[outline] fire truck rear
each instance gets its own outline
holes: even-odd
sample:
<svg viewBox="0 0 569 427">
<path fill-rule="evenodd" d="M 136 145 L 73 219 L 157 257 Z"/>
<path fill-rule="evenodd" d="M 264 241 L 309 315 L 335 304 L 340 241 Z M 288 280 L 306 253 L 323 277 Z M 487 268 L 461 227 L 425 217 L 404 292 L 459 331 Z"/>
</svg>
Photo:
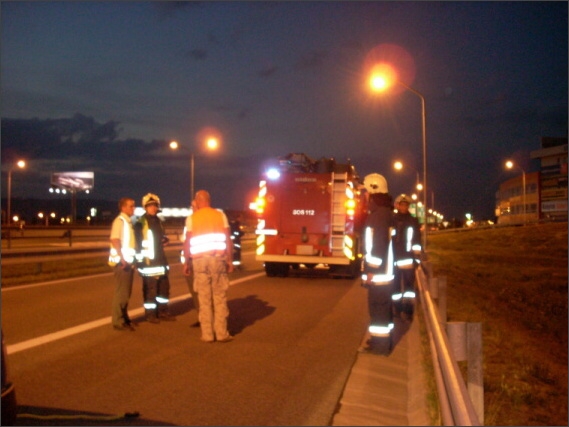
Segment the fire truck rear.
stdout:
<svg viewBox="0 0 569 427">
<path fill-rule="evenodd" d="M 256 233 L 256 259 L 263 262 L 267 276 L 277 276 L 286 277 L 291 270 L 325 268 L 334 276 L 354 277 L 359 273 L 361 259 L 360 242 L 360 230 L 364 212 L 363 199 L 360 195 L 358 178 L 355 168 L 349 161 L 344 164 L 337 163 L 333 158 L 325 158 L 315 161 L 302 153 L 293 153 L 278 159 L 263 172 L 256 204 L 258 223 Z"/>
</svg>

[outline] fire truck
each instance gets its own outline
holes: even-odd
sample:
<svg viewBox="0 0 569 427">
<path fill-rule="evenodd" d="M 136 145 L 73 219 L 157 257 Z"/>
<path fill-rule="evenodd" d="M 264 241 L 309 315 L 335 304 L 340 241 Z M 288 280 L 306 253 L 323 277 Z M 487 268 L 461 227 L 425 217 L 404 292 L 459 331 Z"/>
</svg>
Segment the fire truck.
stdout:
<svg viewBox="0 0 569 427">
<path fill-rule="evenodd" d="M 303 153 L 292 153 L 268 163 L 263 170 L 255 206 L 257 213 L 256 246 L 256 260 L 263 262 L 267 276 L 287 277 L 291 270 L 308 269 L 326 270 L 333 277 L 354 277 L 359 273 L 361 260 L 360 235 L 365 213 L 365 199 L 360 192 L 361 185 L 356 170 L 349 160 L 345 163 L 339 163 L 333 158 L 325 158 L 315 161 Z"/>
</svg>

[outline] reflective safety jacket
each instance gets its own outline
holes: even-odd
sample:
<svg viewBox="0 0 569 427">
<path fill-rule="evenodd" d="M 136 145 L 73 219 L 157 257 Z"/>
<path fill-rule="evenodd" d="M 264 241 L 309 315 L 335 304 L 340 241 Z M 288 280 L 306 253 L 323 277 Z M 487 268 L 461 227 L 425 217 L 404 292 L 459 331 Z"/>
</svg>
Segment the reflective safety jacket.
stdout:
<svg viewBox="0 0 569 427">
<path fill-rule="evenodd" d="M 168 241 L 160 217 L 144 214 L 137 222 L 134 227 L 136 239 L 136 251 L 137 269 L 140 275 L 148 277 L 157 276 L 162 276 L 168 274 L 169 266 L 164 249 L 163 244 Z"/>
<path fill-rule="evenodd" d="M 225 214 L 220 210 L 209 207 L 205 207 L 198 210 L 191 215 L 191 236 L 189 244 L 191 257 L 194 259 L 205 256 L 225 256 L 227 248 L 226 235 L 226 230 L 228 223 Z"/>
<path fill-rule="evenodd" d="M 121 243 L 121 254 L 119 254 L 115 248 L 111 244 L 108 264 L 113 267 L 120 263 L 121 255 L 129 263 L 133 263 L 135 258 L 135 238 L 132 224 L 129 217 L 121 213 L 113 222 L 111 233 L 111 238 L 120 237 Z M 116 227 L 120 228 L 119 236 L 114 235 L 113 232 L 118 231 Z"/>
<path fill-rule="evenodd" d="M 392 210 L 390 206 L 391 197 L 386 194 L 376 194 L 374 200 L 370 200 L 370 211 L 364 225 L 364 236 L 363 240 L 364 248 L 364 256 L 362 266 L 362 281 L 374 285 L 388 285 L 392 283 L 394 279 L 394 258 L 392 240 L 393 231 L 392 226 Z"/>
<path fill-rule="evenodd" d="M 422 250 L 420 228 L 417 218 L 408 213 L 404 214 L 400 213 L 396 213 L 393 218 L 393 225 L 395 230 L 395 234 L 393 238 L 393 245 L 395 257 L 395 264 L 397 268 L 404 269 L 413 269 L 416 265 L 420 263 L 421 252 Z"/>
</svg>

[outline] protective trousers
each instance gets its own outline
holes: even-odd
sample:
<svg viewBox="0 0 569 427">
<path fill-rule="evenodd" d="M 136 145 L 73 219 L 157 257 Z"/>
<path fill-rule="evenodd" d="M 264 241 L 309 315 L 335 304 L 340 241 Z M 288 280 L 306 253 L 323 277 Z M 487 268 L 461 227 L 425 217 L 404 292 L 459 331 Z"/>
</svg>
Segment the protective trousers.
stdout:
<svg viewBox="0 0 569 427">
<path fill-rule="evenodd" d="M 199 320 L 201 328 L 201 340 L 210 342 L 216 340 L 223 340 L 229 337 L 227 326 L 227 318 L 229 314 L 227 303 L 226 293 L 229 286 L 229 280 L 225 258 L 213 256 L 205 256 L 193 259 L 194 277 L 194 289 L 197 291 L 199 300 Z"/>
<path fill-rule="evenodd" d="M 392 284 L 384 284 L 382 285 L 368 285 L 368 306 L 370 318 L 370 325 L 368 329 L 369 331 L 371 340 L 390 337 L 390 333 L 394 326 L 392 310 Z"/>
<path fill-rule="evenodd" d="M 169 298 L 170 286 L 168 275 L 163 275 L 161 276 L 143 276 L 143 290 L 144 306 L 148 315 L 152 316 L 152 314 L 158 315 L 159 313 L 167 311 Z M 151 312 L 155 309 L 155 313 Z"/>
</svg>

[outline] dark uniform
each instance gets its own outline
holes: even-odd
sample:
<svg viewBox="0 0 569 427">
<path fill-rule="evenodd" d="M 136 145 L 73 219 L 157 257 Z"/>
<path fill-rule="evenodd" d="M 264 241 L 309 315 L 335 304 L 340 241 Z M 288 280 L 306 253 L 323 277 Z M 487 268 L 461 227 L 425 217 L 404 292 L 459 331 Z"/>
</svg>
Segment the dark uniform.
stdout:
<svg viewBox="0 0 569 427">
<path fill-rule="evenodd" d="M 414 309 L 414 303 L 416 294 L 415 287 L 415 271 L 420 262 L 420 258 L 422 249 L 421 242 L 420 226 L 417 218 L 411 215 L 407 209 L 398 210 L 393 217 L 393 225 L 395 232 L 393 239 L 393 245 L 395 260 L 395 279 L 392 298 L 396 309 L 405 314 L 408 318 L 412 317 Z M 396 198 L 396 208 L 401 203 L 407 203 L 408 206 L 410 201 L 404 194 Z"/>
<path fill-rule="evenodd" d="M 368 329 L 370 337 L 368 342 L 370 349 L 388 346 L 386 350 L 390 350 L 391 342 L 391 331 L 394 326 L 392 308 L 392 291 L 394 276 L 392 237 L 392 197 L 386 193 L 375 193 L 369 195 L 369 205 L 368 214 L 364 226 L 364 257 L 362 265 L 362 285 L 368 289 L 368 306 L 370 317 L 370 324 Z M 387 186 L 385 182 L 385 191 Z"/>
<path fill-rule="evenodd" d="M 176 320 L 168 311 L 169 295 L 170 291 L 169 274 L 169 264 L 163 247 L 168 241 L 160 218 L 156 215 L 152 215 L 147 212 L 141 216 L 134 227 L 136 239 L 137 269 L 142 278 L 145 315 L 147 320 L 152 323 L 158 323 L 159 319 L 166 320 Z M 145 208 L 150 204 L 154 204 L 153 200 L 144 204 Z M 159 207 L 159 198 L 158 203 L 154 203 Z"/>
</svg>

